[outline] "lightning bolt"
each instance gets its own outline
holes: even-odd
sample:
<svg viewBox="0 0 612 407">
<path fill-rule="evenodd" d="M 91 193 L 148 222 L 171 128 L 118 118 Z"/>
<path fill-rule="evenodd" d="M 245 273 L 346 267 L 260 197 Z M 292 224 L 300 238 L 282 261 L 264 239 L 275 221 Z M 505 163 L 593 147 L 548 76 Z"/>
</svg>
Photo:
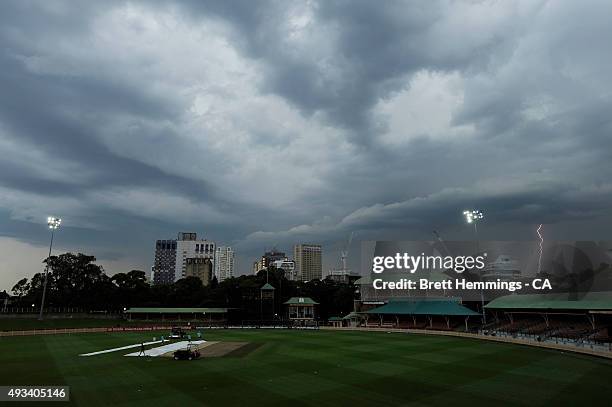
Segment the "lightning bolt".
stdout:
<svg viewBox="0 0 612 407">
<path fill-rule="evenodd" d="M 543 252 L 543 244 L 544 240 L 542 234 L 540 233 L 542 226 L 542 224 L 540 224 L 537 229 L 536 232 L 540 240 L 539 245 L 539 249 L 538 268 L 538 273 L 540 273 L 541 269 L 541 264 Z"/>
</svg>

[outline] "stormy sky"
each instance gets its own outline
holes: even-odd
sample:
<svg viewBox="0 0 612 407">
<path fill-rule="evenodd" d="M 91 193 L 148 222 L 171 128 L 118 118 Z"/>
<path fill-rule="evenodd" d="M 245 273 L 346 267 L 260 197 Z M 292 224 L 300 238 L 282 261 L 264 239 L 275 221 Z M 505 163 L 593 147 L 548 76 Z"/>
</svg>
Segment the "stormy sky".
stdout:
<svg viewBox="0 0 612 407">
<path fill-rule="evenodd" d="M 109 274 L 136 269 L 150 270 L 155 238 L 172 238 L 180 231 L 191 231 L 236 249 L 239 273 L 249 272 L 253 258 L 272 246 L 288 251 L 295 242 L 317 242 L 324 245 L 324 270 L 338 264 L 338 252 L 351 231 L 355 233 L 353 254 L 362 240 L 431 238 L 433 228 L 449 239 L 471 238 L 471 230 L 462 223 L 461 210 L 476 207 L 486 212 L 480 234 L 487 239 L 534 239 L 535 225 L 542 223 L 548 239 L 609 239 L 612 208 L 612 3 L 608 1 L 224 1 L 86 2 L 18 0 L 0 2 L 0 291 L 41 270 L 50 237 L 45 222 L 48 215 L 62 216 L 64 223 L 56 239 L 56 251 L 81 251 L 95 255 Z"/>
</svg>

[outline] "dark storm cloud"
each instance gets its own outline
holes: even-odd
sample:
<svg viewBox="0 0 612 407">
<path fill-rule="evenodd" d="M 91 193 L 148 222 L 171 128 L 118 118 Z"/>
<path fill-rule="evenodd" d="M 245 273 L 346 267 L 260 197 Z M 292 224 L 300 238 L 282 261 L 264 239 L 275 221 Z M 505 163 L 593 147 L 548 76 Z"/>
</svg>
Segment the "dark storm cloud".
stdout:
<svg viewBox="0 0 612 407">
<path fill-rule="evenodd" d="M 512 48 L 514 39 L 511 34 L 520 28 L 520 22 L 506 24 L 494 30 L 478 34 L 482 21 L 478 21 L 471 35 L 462 35 L 466 27 L 452 20 L 452 13 L 462 11 L 451 3 L 435 1 L 424 4 L 420 2 L 392 1 L 382 3 L 364 0 L 308 3 L 292 2 L 261 2 L 258 7 L 249 7 L 242 2 L 192 2 L 182 3 L 188 10 L 200 15 L 216 15 L 230 22 L 238 34 L 236 39 L 244 52 L 265 62 L 268 70 L 262 90 L 277 93 L 293 103 L 306 114 L 323 113 L 327 120 L 348 130 L 353 142 L 371 145 L 379 129 L 369 110 L 381 99 L 406 86 L 406 77 L 420 70 L 448 71 L 484 69 L 495 56 Z M 310 9 L 314 23 L 309 29 L 318 42 L 304 44 L 288 41 L 286 28 L 296 9 Z"/>
<path fill-rule="evenodd" d="M 192 180 L 165 173 L 158 168 L 138 161 L 124 158 L 109 150 L 96 135 L 118 116 L 131 115 L 140 119 L 173 120 L 187 107 L 176 104 L 172 99 L 150 94 L 145 83 L 122 83 L 112 76 L 91 78 L 71 77 L 58 78 L 53 75 L 34 75 L 21 60 L 22 55 L 0 55 L 0 63 L 3 68 L 0 75 L 3 90 L 0 94 L 0 121 L 5 138 L 20 143 L 25 148 L 33 147 L 44 150 L 48 155 L 48 160 L 33 163 L 11 162 L 9 156 L 0 166 L 4 166 L 8 161 L 13 168 L 4 168 L 4 175 L 0 181 L 5 186 L 52 195 L 68 195 L 76 197 L 92 188 L 102 188 L 106 186 L 161 186 L 166 190 L 184 193 L 198 199 L 205 197 L 215 200 L 205 180 Z M 91 176 L 85 185 L 74 183 L 70 173 L 63 180 L 42 180 L 29 174 L 27 168 L 20 170 L 20 164 L 34 165 L 38 167 L 53 166 L 55 161 L 72 162 L 82 166 Z M 172 139 L 174 135 L 168 129 L 154 129 L 159 132 L 159 143 Z M 128 129 L 124 129 L 124 138 L 132 137 Z M 6 43 L 4 49 L 15 49 Z"/>
<path fill-rule="evenodd" d="M 66 246 L 101 252 L 111 262 L 120 262 L 122 252 L 132 253 L 140 268 L 147 268 L 152 242 L 188 228 L 239 248 L 241 271 L 247 271 L 249 259 L 269 244 L 285 247 L 302 240 L 332 243 L 357 230 L 362 238 L 408 237 L 409 233 L 428 233 L 432 227 L 451 230 L 461 224 L 460 211 L 470 206 L 486 210 L 488 229 L 500 239 L 512 227 L 540 223 L 564 225 L 574 221 L 591 222 L 593 235 L 601 235 L 610 226 L 612 136 L 611 107 L 612 59 L 606 39 L 611 37 L 609 2 L 526 2 L 306 1 L 302 2 L 190 1 L 85 3 L 10 1 L 0 5 L 0 234 L 38 245 L 44 243 L 36 223 L 50 213 L 63 214 L 67 226 L 62 232 Z"/>
</svg>

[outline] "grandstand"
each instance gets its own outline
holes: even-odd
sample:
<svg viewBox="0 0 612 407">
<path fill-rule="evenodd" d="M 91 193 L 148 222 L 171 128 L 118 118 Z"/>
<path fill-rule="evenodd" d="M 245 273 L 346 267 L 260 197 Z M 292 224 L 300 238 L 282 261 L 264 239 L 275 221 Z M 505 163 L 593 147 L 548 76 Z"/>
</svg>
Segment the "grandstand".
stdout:
<svg viewBox="0 0 612 407">
<path fill-rule="evenodd" d="M 457 297 L 449 297 L 450 293 L 445 290 L 413 290 L 409 291 L 393 289 L 374 289 L 372 282 L 376 277 L 388 282 L 396 282 L 405 277 L 405 273 L 397 273 L 389 272 L 376 275 L 365 275 L 354 283 L 358 288 L 359 299 L 355 303 L 355 310 L 352 314 L 351 325 L 355 326 L 436 330 L 448 331 L 450 330 L 475 332 L 482 326 L 481 313 L 473 311 L 480 306 L 480 302 L 466 303 Z M 443 281 L 450 278 L 441 272 L 431 272 L 427 277 L 432 281 Z M 356 320 L 354 316 L 360 316 L 361 320 Z"/>
<path fill-rule="evenodd" d="M 586 293 L 560 293 L 544 294 L 510 295 L 497 298 L 484 307 L 491 312 L 495 321 L 483 327 L 482 333 L 492 335 L 510 335 L 514 337 L 530 338 L 539 341 L 546 341 L 558 343 L 593 344 L 611 344 L 612 340 L 610 329 L 612 325 L 612 292 L 590 292 Z"/>
<path fill-rule="evenodd" d="M 364 312 L 366 327 L 375 327 L 403 328 L 422 329 L 449 330 L 459 330 L 462 326 L 466 332 L 469 327 L 468 322 L 470 317 L 481 317 L 478 313 L 462 305 L 459 298 L 420 298 L 400 299 L 396 298 L 390 300 L 387 304 L 368 310 Z"/>
<path fill-rule="evenodd" d="M 365 276 L 354 283 L 358 288 L 359 299 L 355 303 L 355 310 L 351 315 L 350 323 L 346 320 L 343 325 L 372 328 L 396 328 L 467 332 L 496 336 L 510 337 L 533 341 L 580 346 L 601 346 L 607 350 L 612 349 L 612 292 L 585 292 L 512 295 L 501 296 L 489 302 L 484 308 L 490 322 L 483 325 L 480 301 L 465 302 L 461 298 L 449 297 L 452 293 L 439 290 L 425 293 L 385 289 L 372 289 L 373 276 Z M 387 273 L 378 275 L 386 281 L 399 281 L 401 273 Z M 436 276 L 443 279 L 446 276 Z"/>
</svg>

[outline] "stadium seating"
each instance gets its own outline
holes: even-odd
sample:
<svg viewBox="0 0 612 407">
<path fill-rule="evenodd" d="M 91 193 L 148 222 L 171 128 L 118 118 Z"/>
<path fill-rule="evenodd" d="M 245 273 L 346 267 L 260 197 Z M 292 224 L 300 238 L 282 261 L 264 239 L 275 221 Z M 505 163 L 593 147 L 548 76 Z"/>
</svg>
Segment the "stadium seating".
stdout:
<svg viewBox="0 0 612 407">
<path fill-rule="evenodd" d="M 603 327 L 605 328 L 600 328 L 595 331 L 589 338 L 590 339 L 597 343 L 612 343 L 612 336 L 610 336 L 610 327 Z"/>
</svg>

